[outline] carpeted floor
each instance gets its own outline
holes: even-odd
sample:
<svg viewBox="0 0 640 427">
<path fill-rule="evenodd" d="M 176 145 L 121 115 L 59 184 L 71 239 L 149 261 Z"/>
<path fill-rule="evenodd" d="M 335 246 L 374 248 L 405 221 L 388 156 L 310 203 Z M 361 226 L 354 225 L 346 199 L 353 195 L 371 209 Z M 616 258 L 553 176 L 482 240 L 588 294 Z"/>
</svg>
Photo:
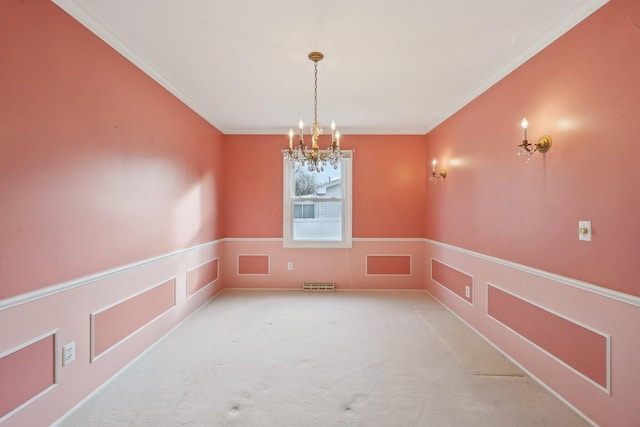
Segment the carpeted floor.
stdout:
<svg viewBox="0 0 640 427">
<path fill-rule="evenodd" d="M 227 290 L 193 316 L 62 420 L 57 426 L 454 426 L 555 426 L 587 426 L 586 422 L 528 377 L 424 292 L 351 292 L 319 293 Z"/>
</svg>

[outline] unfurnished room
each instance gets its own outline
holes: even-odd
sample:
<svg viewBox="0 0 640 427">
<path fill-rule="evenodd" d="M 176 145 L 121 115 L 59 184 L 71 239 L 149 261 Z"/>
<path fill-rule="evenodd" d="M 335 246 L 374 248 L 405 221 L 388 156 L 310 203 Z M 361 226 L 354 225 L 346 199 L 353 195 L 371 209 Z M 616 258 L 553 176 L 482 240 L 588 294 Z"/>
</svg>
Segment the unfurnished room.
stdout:
<svg viewBox="0 0 640 427">
<path fill-rule="evenodd" d="M 156 426 L 489 426 L 636 427 L 640 425 L 640 281 L 640 168 L 636 167 L 640 120 L 640 2 L 636 0 L 460 0 L 342 1 L 0 0 L 0 427 Z"/>
</svg>

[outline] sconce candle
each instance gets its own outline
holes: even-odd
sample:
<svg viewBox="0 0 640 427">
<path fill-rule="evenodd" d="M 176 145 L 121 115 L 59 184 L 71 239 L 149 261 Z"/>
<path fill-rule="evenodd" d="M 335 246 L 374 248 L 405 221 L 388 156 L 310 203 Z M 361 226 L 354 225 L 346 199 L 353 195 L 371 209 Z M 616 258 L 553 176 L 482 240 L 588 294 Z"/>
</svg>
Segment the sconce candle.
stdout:
<svg viewBox="0 0 640 427">
<path fill-rule="evenodd" d="M 293 148 L 293 133 L 294 135 L 293 129 L 290 129 L 289 134 L 289 150 L 292 150 Z"/>
<path fill-rule="evenodd" d="M 437 163 L 437 160 L 435 159 L 433 159 L 432 164 L 432 173 L 435 173 L 435 167 Z"/>
<path fill-rule="evenodd" d="M 528 122 L 526 118 L 523 118 L 521 124 L 523 131 L 523 141 L 526 141 L 527 139 L 527 132 Z"/>
</svg>

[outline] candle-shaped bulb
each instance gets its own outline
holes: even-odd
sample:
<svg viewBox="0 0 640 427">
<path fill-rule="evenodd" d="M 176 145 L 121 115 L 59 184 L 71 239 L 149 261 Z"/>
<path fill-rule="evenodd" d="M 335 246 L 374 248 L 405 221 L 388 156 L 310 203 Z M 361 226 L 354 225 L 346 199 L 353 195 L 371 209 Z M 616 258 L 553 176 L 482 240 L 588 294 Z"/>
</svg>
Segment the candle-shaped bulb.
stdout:
<svg viewBox="0 0 640 427">
<path fill-rule="evenodd" d="M 435 167 L 437 163 L 437 160 L 435 159 L 433 159 L 432 164 L 432 172 L 435 172 Z"/>
<path fill-rule="evenodd" d="M 302 119 L 300 119 L 298 125 L 300 130 L 303 130 L 304 124 L 304 123 Z"/>
<path fill-rule="evenodd" d="M 294 132 L 292 128 L 290 128 L 289 133 L 289 149 L 291 150 L 293 147 L 293 138 Z"/>
<path fill-rule="evenodd" d="M 526 141 L 527 139 L 527 132 L 528 122 L 526 118 L 523 118 L 521 125 L 523 129 L 523 140 Z"/>
<path fill-rule="evenodd" d="M 335 137 L 336 147 L 340 148 L 339 147 L 340 143 L 339 139 L 340 141 L 340 133 L 339 131 L 335 131 Z"/>
</svg>

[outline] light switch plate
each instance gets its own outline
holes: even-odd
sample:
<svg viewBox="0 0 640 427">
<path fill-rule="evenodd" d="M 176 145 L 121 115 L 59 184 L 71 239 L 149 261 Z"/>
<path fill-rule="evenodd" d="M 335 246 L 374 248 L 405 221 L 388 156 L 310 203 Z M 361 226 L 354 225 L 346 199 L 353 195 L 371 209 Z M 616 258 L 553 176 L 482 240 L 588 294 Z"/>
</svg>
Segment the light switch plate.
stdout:
<svg viewBox="0 0 640 427">
<path fill-rule="evenodd" d="M 591 221 L 579 221 L 578 229 L 579 231 L 578 236 L 579 234 L 579 240 L 584 241 L 591 241 L 592 239 L 592 234 Z M 586 232 L 581 232 L 581 230 L 586 230 Z"/>
</svg>

